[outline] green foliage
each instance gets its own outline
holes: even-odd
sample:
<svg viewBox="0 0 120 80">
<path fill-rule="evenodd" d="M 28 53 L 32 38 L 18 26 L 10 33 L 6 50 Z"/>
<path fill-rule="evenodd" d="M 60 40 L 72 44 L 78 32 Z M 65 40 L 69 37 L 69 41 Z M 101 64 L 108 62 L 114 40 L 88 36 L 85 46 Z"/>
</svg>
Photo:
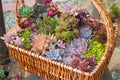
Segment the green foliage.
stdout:
<svg viewBox="0 0 120 80">
<path fill-rule="evenodd" d="M 89 40 L 89 43 L 90 49 L 83 55 L 87 57 L 92 56 L 96 57 L 98 63 L 100 61 L 102 57 L 106 47 L 105 44 L 103 44 L 97 41 Z"/>
<path fill-rule="evenodd" d="M 69 15 L 64 13 L 64 15 L 63 13 L 59 19 L 59 23 L 55 30 L 55 35 L 57 39 L 61 39 L 66 42 L 70 42 L 74 37 L 80 34 L 79 30 L 77 29 L 78 21 L 75 17 L 69 16 Z"/>
<path fill-rule="evenodd" d="M 57 17 L 52 17 L 54 18 L 49 17 L 45 17 L 45 18 L 42 19 L 44 20 L 39 20 L 37 21 L 38 25 L 39 26 L 37 30 L 39 32 L 37 33 L 49 34 L 53 34 L 55 30 L 58 23 L 58 21 Z"/>
<path fill-rule="evenodd" d="M 30 37 L 31 37 L 32 32 L 29 30 L 31 29 L 25 28 L 23 31 L 18 34 L 19 37 L 24 39 L 24 40 L 21 45 L 23 47 L 26 49 L 30 49 L 31 47 L 30 43 L 31 41 Z"/>
<path fill-rule="evenodd" d="M 28 7 L 29 6 L 25 6 L 21 8 L 20 7 L 19 14 L 21 17 L 30 17 L 33 13 L 32 8 Z"/>
<path fill-rule="evenodd" d="M 112 20 L 116 19 L 120 17 L 120 10 L 116 4 L 113 4 L 110 9 L 110 16 Z"/>
</svg>

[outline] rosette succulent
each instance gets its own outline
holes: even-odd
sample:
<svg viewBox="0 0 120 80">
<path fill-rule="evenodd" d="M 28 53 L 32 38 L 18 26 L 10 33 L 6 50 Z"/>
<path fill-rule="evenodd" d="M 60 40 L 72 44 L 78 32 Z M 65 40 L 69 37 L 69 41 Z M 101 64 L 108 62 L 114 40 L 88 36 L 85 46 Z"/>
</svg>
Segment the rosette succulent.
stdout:
<svg viewBox="0 0 120 80">
<path fill-rule="evenodd" d="M 56 41 L 56 39 L 53 35 L 49 35 L 39 34 L 34 37 L 32 50 L 36 52 L 37 52 L 41 53 L 39 52 L 43 53 L 49 46 L 50 43 L 51 45 L 51 43 Z"/>
<path fill-rule="evenodd" d="M 85 25 L 81 27 L 80 30 L 80 36 L 86 38 L 84 39 L 88 39 L 92 37 L 92 28 L 89 26 Z"/>
<path fill-rule="evenodd" d="M 80 70 L 80 71 L 87 72 L 91 72 L 93 70 L 97 63 L 96 64 L 96 59 L 92 56 L 82 59 L 74 58 L 71 63 L 70 66 L 73 66 L 71 67 L 76 68 Z"/>
<path fill-rule="evenodd" d="M 25 6 L 21 8 L 20 7 L 19 14 L 21 17 L 30 17 L 33 13 L 33 12 L 32 8 L 28 7 L 29 6 Z"/>
<path fill-rule="evenodd" d="M 62 61 L 63 60 L 62 57 L 65 53 L 64 49 L 56 48 L 57 44 L 56 43 L 52 44 L 49 46 L 49 50 L 47 52 L 46 50 L 44 54 L 49 58 L 53 60 Z M 57 42 L 58 44 L 58 41 Z"/>
<path fill-rule="evenodd" d="M 37 33 L 42 33 L 48 35 L 49 34 L 53 34 L 55 30 L 58 23 L 58 21 L 57 17 L 52 17 L 54 18 L 48 17 L 44 17 L 46 18 L 42 18 L 44 19 L 37 22 L 39 27 L 38 27 L 37 31 L 39 32 Z"/>
<path fill-rule="evenodd" d="M 76 38 L 69 44 L 70 43 L 66 44 L 66 50 L 64 50 L 68 53 L 73 54 L 71 55 L 75 54 L 79 54 L 79 55 L 83 54 L 87 51 L 88 47 L 88 41 L 86 39 L 82 38 L 78 37 L 80 38 Z"/>
</svg>

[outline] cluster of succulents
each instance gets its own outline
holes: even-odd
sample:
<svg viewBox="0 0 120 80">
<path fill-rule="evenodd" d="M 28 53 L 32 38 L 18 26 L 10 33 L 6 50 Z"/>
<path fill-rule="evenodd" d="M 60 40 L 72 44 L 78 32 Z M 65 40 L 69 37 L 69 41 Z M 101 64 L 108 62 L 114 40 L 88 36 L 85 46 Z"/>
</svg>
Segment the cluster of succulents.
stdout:
<svg viewBox="0 0 120 80">
<path fill-rule="evenodd" d="M 107 40 L 106 36 L 106 32 L 105 28 L 98 20 L 93 17 L 84 9 L 80 9 L 80 10 L 73 13 L 70 12 L 72 10 L 71 9 L 66 10 L 67 12 L 68 13 L 64 13 L 58 12 L 57 7 L 57 6 L 52 3 L 51 5 L 51 1 L 53 0 L 45 0 L 45 4 L 44 5 L 36 3 L 32 8 L 26 6 L 22 7 L 19 11 L 19 14 L 24 20 L 21 25 L 18 31 L 17 29 L 16 32 L 11 34 L 4 35 L 4 37 L 0 37 L 7 43 L 9 43 L 34 52 L 48 58 L 52 60 L 59 61 L 74 68 L 76 68 L 80 70 L 81 71 L 89 72 L 93 70 L 97 63 L 98 62 L 99 62 L 105 50 L 105 44 Z"/>
<path fill-rule="evenodd" d="M 59 19 L 59 23 L 55 30 L 55 35 L 57 39 L 60 39 L 64 41 L 65 42 L 69 42 L 74 38 L 80 34 L 79 30 L 77 29 L 78 19 L 77 19 L 74 17 L 64 13 L 64 15 L 63 13 Z"/>
<path fill-rule="evenodd" d="M 52 17 L 44 17 L 46 18 L 42 18 L 44 19 L 40 21 L 37 21 L 38 25 L 38 29 L 37 30 L 38 33 L 49 34 L 54 34 L 55 30 L 56 27 L 58 23 L 58 19 L 56 17 L 50 18 Z"/>
<path fill-rule="evenodd" d="M 92 56 L 96 57 L 98 63 L 100 61 L 103 54 L 105 50 L 106 45 L 101 43 L 97 41 L 91 40 L 89 40 L 89 44 L 90 48 L 89 47 L 88 51 L 83 55 L 87 57 L 90 56 Z"/>
</svg>

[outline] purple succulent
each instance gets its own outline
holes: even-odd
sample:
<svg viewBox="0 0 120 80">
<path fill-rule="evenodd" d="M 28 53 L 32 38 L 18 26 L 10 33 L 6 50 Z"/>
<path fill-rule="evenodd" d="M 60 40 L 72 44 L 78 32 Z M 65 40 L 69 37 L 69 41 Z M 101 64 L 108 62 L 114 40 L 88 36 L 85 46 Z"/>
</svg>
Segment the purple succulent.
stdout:
<svg viewBox="0 0 120 80">
<path fill-rule="evenodd" d="M 80 32 L 80 36 L 85 38 L 86 39 L 93 37 L 92 36 L 92 28 L 89 26 L 85 25 L 81 27 Z"/>
<path fill-rule="evenodd" d="M 78 69 L 84 72 L 89 71 L 89 69 L 92 67 L 89 65 L 89 61 L 86 60 L 88 59 L 83 59 L 85 60 L 80 61 L 79 65 L 77 67 Z"/>
<path fill-rule="evenodd" d="M 72 57 L 70 56 L 66 56 L 68 57 L 63 57 L 63 63 L 69 65 L 70 65 L 72 61 Z"/>
<path fill-rule="evenodd" d="M 71 66 L 74 68 L 78 67 L 80 62 L 80 60 L 76 58 L 74 59 L 73 59 L 70 65 Z"/>
<path fill-rule="evenodd" d="M 89 60 L 89 64 L 92 68 L 93 67 L 97 64 L 96 58 L 92 56 L 89 56 L 87 59 L 88 62 Z"/>
<path fill-rule="evenodd" d="M 22 39 L 17 36 L 16 35 L 16 39 L 14 40 L 13 40 L 15 45 L 18 46 L 20 46 L 22 44 L 23 40 L 24 39 Z"/>
<path fill-rule="evenodd" d="M 12 40 L 11 35 L 4 34 L 4 36 L 0 38 L 4 40 L 4 42 L 8 43 Z"/>
<path fill-rule="evenodd" d="M 24 27 L 28 27 L 33 23 L 29 20 L 26 20 L 23 24 Z"/>
<path fill-rule="evenodd" d="M 66 46 L 65 51 L 66 53 L 70 53 L 72 55 L 79 55 L 83 54 L 87 51 L 88 47 L 88 40 L 87 40 L 83 38 L 78 37 L 80 38 L 75 38 L 71 43 L 67 43 Z"/>
<path fill-rule="evenodd" d="M 65 53 L 63 49 L 55 49 L 55 46 L 57 45 L 50 45 L 49 47 L 49 51 L 46 51 L 44 54 L 49 58 L 53 60 L 56 60 L 61 61 L 62 59 L 62 55 Z"/>
<path fill-rule="evenodd" d="M 61 41 L 60 42 L 58 45 L 58 47 L 63 48 L 61 49 L 65 49 L 67 47 L 65 46 L 66 44 Z"/>
<path fill-rule="evenodd" d="M 64 52 L 64 51 L 60 49 L 56 49 L 54 50 L 50 50 L 44 54 L 47 56 L 47 57 L 53 60 L 62 60 L 61 54 L 65 53 Z"/>
<path fill-rule="evenodd" d="M 35 31 L 33 30 L 38 27 L 38 24 L 35 22 L 33 23 L 29 26 L 31 30 Z"/>
</svg>

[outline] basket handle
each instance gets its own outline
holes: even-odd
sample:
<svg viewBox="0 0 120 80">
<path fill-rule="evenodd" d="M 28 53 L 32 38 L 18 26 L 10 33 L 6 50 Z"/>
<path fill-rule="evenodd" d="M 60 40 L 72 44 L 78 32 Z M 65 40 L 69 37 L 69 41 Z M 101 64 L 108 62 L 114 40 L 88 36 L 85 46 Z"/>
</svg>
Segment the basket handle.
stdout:
<svg viewBox="0 0 120 80">
<path fill-rule="evenodd" d="M 105 7 L 100 0 L 90 0 L 92 3 L 96 8 L 101 16 L 101 17 L 105 23 L 105 25 L 107 33 L 107 49 L 109 50 L 106 51 L 111 51 L 108 49 L 111 49 L 110 45 L 111 47 L 111 45 L 114 46 L 115 46 L 116 41 L 115 43 L 116 39 L 115 41 L 116 38 L 115 37 L 115 32 L 113 26 L 113 24 L 110 18 L 110 16 Z M 104 56 L 108 56 L 108 54 L 104 54 Z M 110 52 L 108 52 L 108 53 L 109 53 Z M 108 45 L 109 45 L 109 46 L 108 46 Z"/>
<path fill-rule="evenodd" d="M 16 0 L 15 10 L 16 20 L 17 24 L 20 25 L 19 21 L 20 23 L 19 12 L 19 5 L 21 2 L 22 6 L 25 6 L 25 4 L 24 0 Z"/>
</svg>

